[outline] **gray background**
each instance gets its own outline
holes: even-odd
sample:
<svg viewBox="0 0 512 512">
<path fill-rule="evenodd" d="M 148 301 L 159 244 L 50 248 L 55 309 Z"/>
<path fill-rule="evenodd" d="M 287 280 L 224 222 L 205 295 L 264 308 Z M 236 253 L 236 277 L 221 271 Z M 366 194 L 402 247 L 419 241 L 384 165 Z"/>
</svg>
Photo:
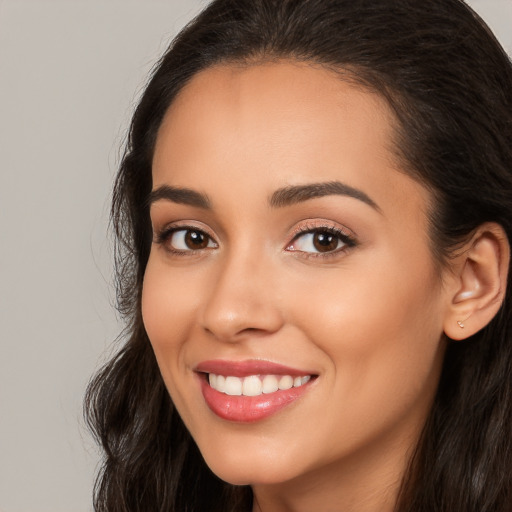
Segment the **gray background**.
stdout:
<svg viewBox="0 0 512 512">
<path fill-rule="evenodd" d="M 106 351 L 121 327 L 112 308 L 114 296 L 111 280 L 111 247 L 107 232 L 110 189 L 131 111 L 147 74 L 171 37 L 205 4 L 200 0 L 0 0 L 0 391 L 0 512 L 90 512 L 92 480 L 100 456 L 84 427 L 81 415 L 83 392 L 90 376 L 106 357 Z M 470 2 L 494 30 L 508 51 L 512 54 L 512 0 L 474 0 Z"/>
</svg>

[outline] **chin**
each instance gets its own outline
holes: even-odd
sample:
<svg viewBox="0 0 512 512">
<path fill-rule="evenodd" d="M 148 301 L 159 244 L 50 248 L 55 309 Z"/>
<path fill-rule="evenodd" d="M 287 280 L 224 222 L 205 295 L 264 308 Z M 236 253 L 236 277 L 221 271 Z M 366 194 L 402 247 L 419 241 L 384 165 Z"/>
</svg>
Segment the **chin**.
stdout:
<svg viewBox="0 0 512 512">
<path fill-rule="evenodd" d="M 215 453 L 202 453 L 206 463 L 214 474 L 222 480 L 233 485 L 269 485 L 282 483 L 293 479 L 297 477 L 299 472 L 296 464 L 292 464 L 281 458 L 279 452 L 276 454 L 267 453 L 260 449 L 258 453 L 254 454 L 247 450 L 221 454 Z"/>
<path fill-rule="evenodd" d="M 243 465 L 236 467 L 216 467 L 210 467 L 215 475 L 222 480 L 230 484 L 239 486 L 246 485 L 274 485 L 283 483 L 291 480 L 298 475 L 292 475 L 285 471 L 270 471 L 267 469 L 262 469 L 253 467 L 251 461 L 246 461 Z"/>
</svg>

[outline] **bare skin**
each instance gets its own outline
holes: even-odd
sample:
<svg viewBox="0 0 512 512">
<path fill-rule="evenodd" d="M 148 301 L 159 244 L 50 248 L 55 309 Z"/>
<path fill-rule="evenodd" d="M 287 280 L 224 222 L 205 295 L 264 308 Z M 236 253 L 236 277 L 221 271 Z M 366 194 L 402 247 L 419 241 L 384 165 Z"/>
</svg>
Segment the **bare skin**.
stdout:
<svg viewBox="0 0 512 512">
<path fill-rule="evenodd" d="M 281 62 L 243 67 L 221 66 L 198 73 L 173 102 L 159 131 L 153 164 L 153 191 L 165 186 L 195 191 L 205 202 L 159 198 L 150 207 L 155 238 L 146 271 L 143 294 L 143 317 L 164 381 L 180 414 L 213 472 L 230 483 L 251 485 L 255 495 L 254 512 L 392 512 L 406 464 L 428 414 L 438 382 L 445 345 L 443 331 L 448 321 L 452 323 L 454 296 L 461 281 L 451 272 L 440 275 L 431 255 L 427 216 L 430 197 L 425 188 L 400 171 L 392 150 L 393 118 L 385 102 L 378 96 L 347 83 L 329 71 L 304 64 Z M 204 360 L 228 361 L 265 360 L 296 368 L 314 377 L 304 395 L 276 413 L 256 422 L 227 421 L 213 412 L 204 400 L 196 367 Z M 277 191 L 325 183 L 344 185 L 313 198 L 310 190 L 280 202 Z"/>
</svg>

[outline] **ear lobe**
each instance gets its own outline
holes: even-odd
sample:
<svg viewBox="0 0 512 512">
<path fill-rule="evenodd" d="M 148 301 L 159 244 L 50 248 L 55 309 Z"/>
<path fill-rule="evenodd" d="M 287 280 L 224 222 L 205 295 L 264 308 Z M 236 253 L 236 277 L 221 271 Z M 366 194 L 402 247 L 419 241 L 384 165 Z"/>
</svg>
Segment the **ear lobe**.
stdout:
<svg viewBox="0 0 512 512">
<path fill-rule="evenodd" d="M 450 339 L 461 340 L 470 337 L 488 324 L 496 314 L 501 306 L 505 296 L 510 256 L 510 247 L 505 232 L 500 225 L 493 223 L 486 223 L 479 227 L 455 261 L 454 269 L 455 271 L 453 292 L 450 306 L 444 322 L 444 332 Z"/>
</svg>

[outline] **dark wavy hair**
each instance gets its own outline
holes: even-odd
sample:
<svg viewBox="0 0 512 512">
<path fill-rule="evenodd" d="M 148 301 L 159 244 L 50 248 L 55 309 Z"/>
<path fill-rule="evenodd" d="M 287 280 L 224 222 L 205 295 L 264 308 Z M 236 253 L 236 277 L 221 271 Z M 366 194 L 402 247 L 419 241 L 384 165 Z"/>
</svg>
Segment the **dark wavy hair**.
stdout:
<svg viewBox="0 0 512 512">
<path fill-rule="evenodd" d="M 278 59 L 314 62 L 384 96 L 397 118 L 396 148 L 404 171 L 429 188 L 436 202 L 431 214 L 433 258 L 444 265 L 454 246 L 487 220 L 499 223 L 512 241 L 512 65 L 508 57 L 484 22 L 462 0 L 215 0 L 177 36 L 156 66 L 133 117 L 126 149 L 115 184 L 111 216 L 117 242 L 116 258 L 118 306 L 126 321 L 123 346 L 92 380 L 88 388 L 85 405 L 86 418 L 104 452 L 104 461 L 96 482 L 94 503 L 96 512 L 168 512 L 243 511 L 252 509 L 251 488 L 224 483 L 211 473 L 175 409 L 162 380 L 141 318 L 141 289 L 152 238 L 147 199 L 152 186 L 151 167 L 157 131 L 171 102 L 197 72 L 219 63 L 255 63 Z M 449 343 L 436 399 L 401 486 L 395 512 L 510 512 L 512 508 L 512 369 L 511 296 L 508 292 L 499 312 L 488 326 L 464 342 Z"/>
</svg>

